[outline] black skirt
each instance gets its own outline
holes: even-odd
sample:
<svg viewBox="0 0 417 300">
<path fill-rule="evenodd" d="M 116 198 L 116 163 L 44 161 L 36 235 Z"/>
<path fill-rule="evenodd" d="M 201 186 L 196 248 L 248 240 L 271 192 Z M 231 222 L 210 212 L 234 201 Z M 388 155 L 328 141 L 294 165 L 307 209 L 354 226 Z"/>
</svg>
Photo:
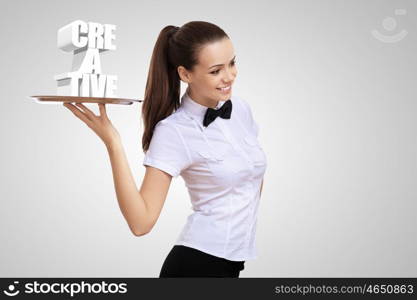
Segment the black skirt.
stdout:
<svg viewBox="0 0 417 300">
<path fill-rule="evenodd" d="M 182 245 L 174 245 L 163 263 L 160 273 L 159 278 L 174 277 L 231 277 L 238 278 L 240 271 L 244 269 L 244 261 L 232 261 L 220 257 L 214 256 L 196 249 Z"/>
</svg>

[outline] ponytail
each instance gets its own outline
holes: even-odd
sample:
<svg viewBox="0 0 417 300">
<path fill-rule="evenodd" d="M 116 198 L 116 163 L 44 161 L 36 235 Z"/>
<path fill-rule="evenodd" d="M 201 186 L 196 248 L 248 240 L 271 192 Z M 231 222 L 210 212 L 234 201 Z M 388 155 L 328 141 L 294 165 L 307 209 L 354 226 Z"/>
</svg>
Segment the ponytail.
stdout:
<svg viewBox="0 0 417 300">
<path fill-rule="evenodd" d="M 142 105 L 142 115 L 144 122 L 144 133 L 142 139 L 142 145 L 144 152 L 148 149 L 154 128 L 159 121 L 165 118 L 178 108 L 180 104 L 179 100 L 180 92 L 180 79 L 176 69 L 169 60 L 168 53 L 170 38 L 178 31 L 179 27 L 169 25 L 162 29 L 155 44 L 151 59 L 145 91 L 144 101 Z"/>
</svg>

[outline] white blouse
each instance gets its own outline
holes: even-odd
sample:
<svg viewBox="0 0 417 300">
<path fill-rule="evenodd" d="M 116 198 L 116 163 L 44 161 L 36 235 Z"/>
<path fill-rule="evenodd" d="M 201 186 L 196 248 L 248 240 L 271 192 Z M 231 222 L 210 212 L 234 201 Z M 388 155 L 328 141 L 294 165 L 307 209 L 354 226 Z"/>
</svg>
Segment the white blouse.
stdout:
<svg viewBox="0 0 417 300">
<path fill-rule="evenodd" d="M 171 115 L 157 123 L 148 150 L 145 154 L 143 164 L 157 168 L 175 177 L 181 175 L 189 192 L 193 211 L 188 217 L 184 227 L 175 244 L 188 246 L 212 255 L 234 261 L 241 261 L 258 258 L 255 242 L 257 215 L 260 198 L 260 189 L 267 163 L 266 156 L 257 139 L 258 127 L 252 116 L 251 108 L 245 100 L 232 95 L 232 111 L 230 119 L 217 118 L 205 128 L 203 124 L 203 118 L 208 107 L 201 105 L 190 98 L 186 90 L 182 97 L 180 107 Z M 221 107 L 225 101 L 219 101 L 217 108 Z"/>
</svg>

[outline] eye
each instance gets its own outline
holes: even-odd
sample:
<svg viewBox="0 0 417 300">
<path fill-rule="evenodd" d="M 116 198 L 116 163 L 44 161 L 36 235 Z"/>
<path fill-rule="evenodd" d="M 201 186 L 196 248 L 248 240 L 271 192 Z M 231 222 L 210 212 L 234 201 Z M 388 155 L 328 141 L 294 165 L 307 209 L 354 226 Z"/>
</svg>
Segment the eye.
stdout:
<svg viewBox="0 0 417 300">
<path fill-rule="evenodd" d="M 210 72 L 211 74 L 216 75 L 217 75 L 220 70 L 219 68 L 218 70 L 217 70 Z M 235 66 L 236 61 L 234 59 L 230 64 L 231 66 Z"/>
</svg>

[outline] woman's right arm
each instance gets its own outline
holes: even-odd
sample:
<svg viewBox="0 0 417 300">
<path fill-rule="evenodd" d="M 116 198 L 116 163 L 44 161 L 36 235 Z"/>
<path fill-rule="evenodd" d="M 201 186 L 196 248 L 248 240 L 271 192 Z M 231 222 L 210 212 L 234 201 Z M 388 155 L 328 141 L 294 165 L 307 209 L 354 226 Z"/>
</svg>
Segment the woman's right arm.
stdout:
<svg viewBox="0 0 417 300">
<path fill-rule="evenodd" d="M 105 144 L 108 151 L 112 168 L 115 189 L 119 206 L 123 215 L 127 222 L 130 229 L 134 235 L 141 236 L 151 231 L 159 216 L 166 198 L 171 181 L 172 176 L 156 168 L 151 167 L 147 167 L 140 191 L 137 188 L 129 166 L 126 157 L 119 134 L 112 124 L 107 115 L 105 104 L 99 103 L 100 116 L 96 116 L 93 112 L 84 105 L 78 102 L 75 106 L 70 103 L 62 104 L 74 113 L 73 114 L 81 120 L 99 136 Z"/>
<path fill-rule="evenodd" d="M 107 149 L 109 154 L 112 169 L 115 189 L 119 206 L 124 217 L 128 224 L 130 229 L 135 236 L 140 236 L 149 233 L 155 224 L 159 216 L 166 198 L 172 178 L 172 176 L 158 169 L 146 166 L 146 172 L 140 190 L 138 191 L 126 158 L 122 143 L 118 140 L 107 145 Z"/>
</svg>

